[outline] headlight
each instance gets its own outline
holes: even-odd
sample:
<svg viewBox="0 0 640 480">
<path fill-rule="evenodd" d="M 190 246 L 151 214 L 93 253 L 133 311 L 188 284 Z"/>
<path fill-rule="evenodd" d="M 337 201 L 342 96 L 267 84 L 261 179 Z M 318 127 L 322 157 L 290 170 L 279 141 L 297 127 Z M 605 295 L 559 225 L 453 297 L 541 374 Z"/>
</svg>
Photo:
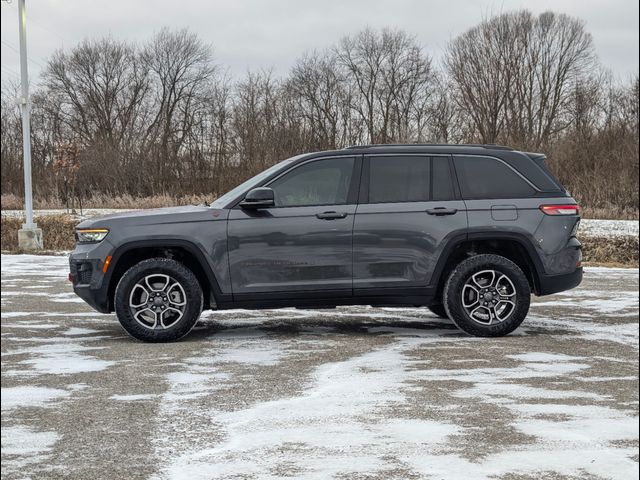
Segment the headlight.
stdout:
<svg viewBox="0 0 640 480">
<path fill-rule="evenodd" d="M 97 243 L 101 241 L 106 237 L 109 232 L 109 229 L 100 228 L 95 229 L 76 229 L 76 239 L 78 243 Z"/>
</svg>

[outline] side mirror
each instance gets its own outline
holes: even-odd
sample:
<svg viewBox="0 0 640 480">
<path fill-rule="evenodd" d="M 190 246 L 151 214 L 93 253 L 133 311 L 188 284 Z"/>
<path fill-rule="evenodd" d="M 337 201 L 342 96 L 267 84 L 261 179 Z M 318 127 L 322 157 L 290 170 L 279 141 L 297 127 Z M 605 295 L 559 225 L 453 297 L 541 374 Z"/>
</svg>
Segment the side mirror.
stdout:
<svg viewBox="0 0 640 480">
<path fill-rule="evenodd" d="M 259 187 L 251 190 L 247 193 L 244 199 L 240 204 L 241 208 L 246 209 L 256 209 L 274 207 L 275 205 L 275 197 L 274 192 L 271 188 L 265 187 Z"/>
</svg>

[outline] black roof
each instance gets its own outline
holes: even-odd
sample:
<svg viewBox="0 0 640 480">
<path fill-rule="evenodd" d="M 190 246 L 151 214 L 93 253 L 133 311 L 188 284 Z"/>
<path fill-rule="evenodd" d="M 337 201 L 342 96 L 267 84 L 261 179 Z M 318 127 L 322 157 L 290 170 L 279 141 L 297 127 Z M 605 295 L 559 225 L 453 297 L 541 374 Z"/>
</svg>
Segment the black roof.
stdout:
<svg viewBox="0 0 640 480">
<path fill-rule="evenodd" d="M 344 148 L 347 150 L 374 149 L 390 148 L 395 149 L 411 147 L 433 147 L 440 148 L 444 147 L 449 148 L 479 148 L 493 150 L 504 150 L 513 151 L 514 149 L 510 147 L 496 144 L 456 144 L 434 143 L 394 143 L 392 144 L 378 144 L 356 145 Z"/>
<path fill-rule="evenodd" d="M 510 159 L 516 162 L 518 159 L 545 160 L 545 154 L 520 151 L 508 146 L 493 144 L 456 144 L 434 143 L 394 143 L 392 144 L 378 144 L 356 145 L 334 150 L 310 152 L 299 156 L 301 160 L 321 156 L 331 155 L 338 156 L 347 156 L 351 154 L 400 154 L 404 153 L 415 154 L 444 154 L 473 155 L 485 155 L 490 154 L 503 160 Z"/>
<path fill-rule="evenodd" d="M 357 145 L 347 147 L 341 150 L 332 151 L 333 154 L 356 153 L 366 154 L 381 153 L 422 153 L 445 154 L 468 154 L 485 155 L 492 151 L 495 156 L 501 156 L 505 154 L 514 153 L 518 154 L 519 152 L 510 147 L 501 145 L 491 144 L 450 144 L 428 143 L 413 143 L 399 144 L 379 144 Z"/>
</svg>

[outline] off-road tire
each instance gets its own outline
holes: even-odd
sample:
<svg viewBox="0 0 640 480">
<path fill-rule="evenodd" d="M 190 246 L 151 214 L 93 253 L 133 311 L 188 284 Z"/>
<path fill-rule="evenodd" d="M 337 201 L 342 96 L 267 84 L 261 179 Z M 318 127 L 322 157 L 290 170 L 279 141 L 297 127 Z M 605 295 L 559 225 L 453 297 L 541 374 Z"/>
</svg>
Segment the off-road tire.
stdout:
<svg viewBox="0 0 640 480">
<path fill-rule="evenodd" d="M 178 340 L 188 334 L 195 325 L 202 311 L 203 305 L 203 293 L 200 284 L 192 271 L 179 262 L 168 258 L 150 258 L 142 261 L 129 268 L 120 279 L 115 292 L 115 311 L 119 321 L 128 334 L 139 340 L 147 342 L 169 342 Z M 158 327 L 152 329 L 144 326 L 135 319 L 130 304 L 130 298 L 132 298 L 132 289 L 140 282 L 151 275 L 167 276 L 179 283 L 184 293 L 186 304 L 183 309 L 181 318 L 166 328 Z"/>
<path fill-rule="evenodd" d="M 492 254 L 481 254 L 466 259 L 459 263 L 450 275 L 445 284 L 443 296 L 443 303 L 449 318 L 463 331 L 470 335 L 481 337 L 497 337 L 506 335 L 518 328 L 525 318 L 529 310 L 531 293 L 529 282 L 523 272 L 515 263 L 504 257 Z M 488 325 L 480 323 L 472 318 L 467 310 L 463 305 L 463 289 L 473 275 L 486 270 L 492 270 L 508 277 L 515 289 L 515 306 L 510 314 L 502 321 Z"/>
</svg>

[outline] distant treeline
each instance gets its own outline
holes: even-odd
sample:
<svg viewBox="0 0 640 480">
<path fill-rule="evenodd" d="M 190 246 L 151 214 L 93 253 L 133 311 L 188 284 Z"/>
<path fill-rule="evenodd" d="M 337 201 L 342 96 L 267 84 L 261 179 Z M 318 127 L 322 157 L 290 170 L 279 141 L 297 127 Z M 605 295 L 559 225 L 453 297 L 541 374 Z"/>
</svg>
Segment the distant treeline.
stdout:
<svg viewBox="0 0 640 480">
<path fill-rule="evenodd" d="M 89 39 L 71 49 L 55 52 L 34 84 L 32 106 L 34 189 L 37 196 L 66 199 L 96 195 L 173 196 L 221 193 L 276 162 L 302 152 L 340 148 L 355 144 L 404 142 L 501 143 L 525 150 L 546 152 L 552 170 L 585 206 L 623 211 L 638 211 L 638 77 L 614 81 L 597 60 L 592 39 L 581 20 L 550 12 L 536 16 L 525 10 L 488 18 L 450 42 L 438 66 L 412 34 L 397 30 L 366 30 L 344 38 L 327 50 L 310 52 L 299 58 L 286 76 L 280 78 L 267 71 L 251 72 L 241 79 L 230 78 L 222 65 L 215 64 L 213 48 L 188 31 L 163 29 L 141 46 L 111 38 Z M 1 193 L 22 195 L 21 124 L 16 101 L 18 85 L 2 86 Z"/>
</svg>

